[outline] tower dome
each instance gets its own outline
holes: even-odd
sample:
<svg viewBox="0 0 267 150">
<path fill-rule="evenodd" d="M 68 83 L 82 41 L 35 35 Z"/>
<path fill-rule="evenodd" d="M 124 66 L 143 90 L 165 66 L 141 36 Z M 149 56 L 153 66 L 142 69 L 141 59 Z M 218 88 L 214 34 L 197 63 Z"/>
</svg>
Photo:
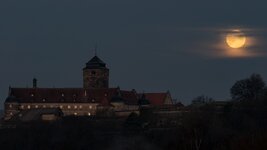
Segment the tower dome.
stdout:
<svg viewBox="0 0 267 150">
<path fill-rule="evenodd" d="M 89 60 L 86 64 L 86 67 L 83 69 L 95 69 L 102 68 L 106 68 L 106 64 L 97 56 L 94 56 L 93 58 Z"/>
</svg>

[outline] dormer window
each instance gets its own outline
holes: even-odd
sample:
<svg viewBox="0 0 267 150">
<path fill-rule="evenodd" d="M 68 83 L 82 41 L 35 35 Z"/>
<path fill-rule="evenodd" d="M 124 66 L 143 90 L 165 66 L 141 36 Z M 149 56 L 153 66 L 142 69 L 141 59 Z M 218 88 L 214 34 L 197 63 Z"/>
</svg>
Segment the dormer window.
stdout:
<svg viewBox="0 0 267 150">
<path fill-rule="evenodd" d="M 73 96 L 73 100 L 75 103 L 77 95 L 75 93 Z"/>
</svg>

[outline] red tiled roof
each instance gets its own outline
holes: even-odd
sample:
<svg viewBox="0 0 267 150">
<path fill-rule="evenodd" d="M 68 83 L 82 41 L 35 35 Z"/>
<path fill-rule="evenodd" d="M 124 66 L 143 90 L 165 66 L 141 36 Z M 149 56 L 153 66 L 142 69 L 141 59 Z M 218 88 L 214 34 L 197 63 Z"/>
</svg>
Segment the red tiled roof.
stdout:
<svg viewBox="0 0 267 150">
<path fill-rule="evenodd" d="M 107 100 L 110 102 L 111 98 L 117 95 L 120 90 L 121 96 L 121 98 L 127 103 L 133 104 L 137 104 L 138 100 L 138 99 L 137 95 L 135 91 L 122 91 L 117 88 L 94 89 L 72 88 L 11 88 L 10 95 L 10 96 L 14 97 L 17 101 L 25 103 L 30 103 L 34 102 L 39 103 L 62 103 L 60 102 L 69 103 L 78 102 L 97 103 L 102 103 L 102 101 Z"/>
<path fill-rule="evenodd" d="M 138 96 L 136 92 L 134 91 L 121 91 L 121 94 L 122 98 L 125 97 L 127 97 L 127 100 L 125 102 L 126 104 L 135 105 L 137 104 L 138 100 Z"/>
<path fill-rule="evenodd" d="M 160 105 L 164 105 L 165 100 L 168 94 L 167 92 L 165 93 L 143 93 L 145 94 L 145 98 L 149 100 L 150 104 L 153 105 L 157 106 Z"/>
</svg>

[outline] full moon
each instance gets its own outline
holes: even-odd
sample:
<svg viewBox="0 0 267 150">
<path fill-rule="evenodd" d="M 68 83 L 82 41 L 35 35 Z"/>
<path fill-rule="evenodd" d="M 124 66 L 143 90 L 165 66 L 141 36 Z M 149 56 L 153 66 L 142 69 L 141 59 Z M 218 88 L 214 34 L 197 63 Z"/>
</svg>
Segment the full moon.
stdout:
<svg viewBox="0 0 267 150">
<path fill-rule="evenodd" d="M 226 43 L 227 43 L 229 47 L 237 49 L 238 48 L 240 48 L 244 46 L 246 42 L 246 38 L 244 34 L 238 30 L 234 30 L 233 32 L 226 35 Z"/>
</svg>

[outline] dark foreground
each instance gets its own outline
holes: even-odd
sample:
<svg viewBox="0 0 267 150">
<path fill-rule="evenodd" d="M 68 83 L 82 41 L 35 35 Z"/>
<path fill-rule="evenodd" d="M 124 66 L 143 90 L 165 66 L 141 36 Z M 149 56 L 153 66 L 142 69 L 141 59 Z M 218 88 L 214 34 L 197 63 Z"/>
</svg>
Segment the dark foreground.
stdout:
<svg viewBox="0 0 267 150">
<path fill-rule="evenodd" d="M 190 108 L 190 111 L 183 112 L 176 118 L 165 116 L 162 123 L 162 116 L 155 115 L 152 110 L 142 112 L 140 116 L 133 114 L 126 118 L 83 118 L 67 117 L 55 122 L 35 122 L 18 124 L 15 128 L 6 128 L 0 129 L 0 143 L 1 149 L 10 150 L 8 149 L 27 150 L 118 150 L 253 150 L 260 150 L 267 149 L 267 104 L 263 101 L 254 102 L 230 103 L 219 111 L 211 105 L 207 104 L 203 106 L 195 108 Z"/>
</svg>

